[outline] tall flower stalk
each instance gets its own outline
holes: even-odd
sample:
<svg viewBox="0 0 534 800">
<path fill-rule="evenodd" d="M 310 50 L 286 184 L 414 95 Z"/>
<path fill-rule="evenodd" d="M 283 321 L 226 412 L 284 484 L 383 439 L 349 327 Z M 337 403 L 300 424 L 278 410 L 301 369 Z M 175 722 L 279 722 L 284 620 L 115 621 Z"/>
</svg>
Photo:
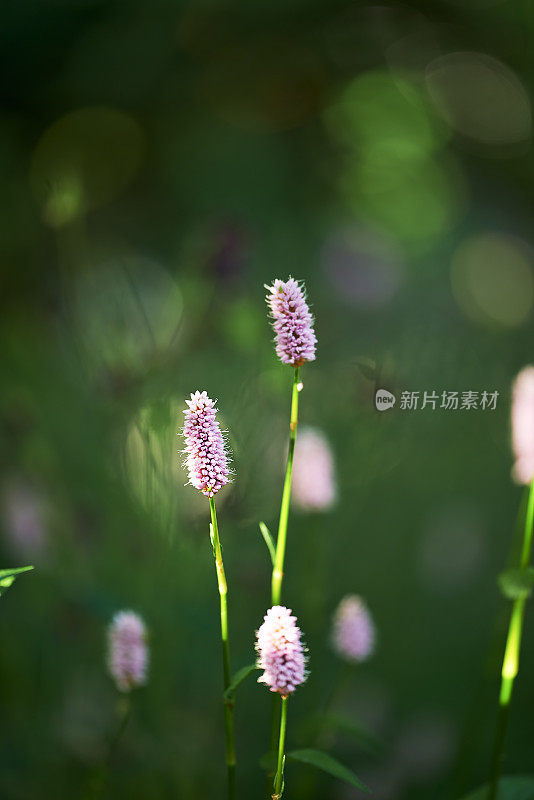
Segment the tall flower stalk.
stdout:
<svg viewBox="0 0 534 800">
<path fill-rule="evenodd" d="M 218 529 L 216 510 L 214 499 L 210 497 L 211 529 L 217 576 L 218 588 L 220 599 L 220 619 L 223 667 L 223 682 L 225 690 L 230 686 L 231 678 L 227 602 L 227 584 Z M 228 795 L 230 799 L 235 798 L 236 794 L 235 774 L 236 762 L 234 726 L 234 700 L 224 697 L 224 706 L 225 745 L 228 788 Z"/>
<path fill-rule="evenodd" d="M 290 420 L 289 445 L 288 456 L 284 481 L 274 562 L 272 574 L 271 591 L 271 601 L 273 605 L 279 604 L 281 600 L 282 585 L 284 572 L 284 565 L 286 546 L 292 478 L 294 455 L 297 432 L 299 396 L 301 386 L 299 378 L 299 367 L 295 367 L 294 371 L 292 393 Z"/>
<path fill-rule="evenodd" d="M 515 678 L 518 674 L 521 642 L 527 594 L 520 594 L 513 602 L 506 643 L 501 674 L 501 684 L 499 698 L 499 715 L 497 732 L 491 767 L 489 800 L 496 800 L 504 755 L 504 747 L 508 723 L 510 706 Z M 519 566 L 520 570 L 526 570 L 530 563 L 534 525 L 534 477 L 530 484 L 525 521 L 523 540 Z"/>
<path fill-rule="evenodd" d="M 303 388 L 300 379 L 300 368 L 304 363 L 315 359 L 316 339 L 313 327 L 313 319 L 306 301 L 304 291 L 300 284 L 291 277 L 286 281 L 275 280 L 272 285 L 265 285 L 268 292 L 266 299 L 270 311 L 275 336 L 276 352 L 282 363 L 294 367 L 290 421 L 288 457 L 284 482 L 272 579 L 271 601 L 273 605 L 279 604 L 281 597 L 289 511 L 293 465 L 298 419 L 299 392 Z"/>
<path fill-rule="evenodd" d="M 227 599 L 228 590 L 222 555 L 215 504 L 215 495 L 230 479 L 224 438 L 216 417 L 217 408 L 215 402 L 209 398 L 206 392 L 196 391 L 187 402 L 188 409 L 184 410 L 185 419 L 182 433 L 186 444 L 185 453 L 186 457 L 185 462 L 189 475 L 189 482 L 209 499 L 211 521 L 210 534 L 214 554 L 220 603 L 220 619 L 224 690 L 230 686 L 231 678 Z M 223 697 L 228 799 L 233 800 L 236 796 L 236 784 L 235 773 L 236 763 L 234 725 L 234 702 Z"/>
<path fill-rule="evenodd" d="M 290 277 L 286 282 L 277 279 L 270 285 L 264 286 L 268 291 L 266 301 L 270 311 L 275 337 L 276 352 L 282 363 L 294 367 L 290 418 L 288 455 L 282 497 L 271 584 L 271 604 L 276 607 L 281 602 L 291 489 L 294 456 L 298 422 L 299 393 L 303 387 L 300 381 L 300 367 L 307 361 L 315 361 L 316 339 L 313 326 L 313 319 L 306 301 L 304 290 L 298 282 Z M 278 704 L 273 701 L 271 712 L 271 751 L 274 752 L 276 745 L 279 709 Z"/>
</svg>

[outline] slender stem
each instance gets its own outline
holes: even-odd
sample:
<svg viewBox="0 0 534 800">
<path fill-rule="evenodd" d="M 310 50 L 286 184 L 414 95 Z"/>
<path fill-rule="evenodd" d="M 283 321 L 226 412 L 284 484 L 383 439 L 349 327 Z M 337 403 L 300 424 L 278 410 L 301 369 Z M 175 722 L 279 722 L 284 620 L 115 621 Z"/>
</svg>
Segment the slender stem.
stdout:
<svg viewBox="0 0 534 800">
<path fill-rule="evenodd" d="M 501 627 L 497 619 L 494 622 L 489 651 L 486 658 L 487 665 L 484 671 L 484 678 L 479 683 L 471 704 L 471 708 L 463 730 L 458 748 L 458 757 L 455 769 L 452 773 L 446 791 L 447 797 L 459 796 L 465 784 L 470 767 L 477 751 L 477 734 L 486 715 L 486 690 L 489 677 L 493 675 L 493 666 L 495 659 L 501 651 Z M 513 568 L 519 560 L 524 535 L 525 517 L 529 494 L 529 486 L 525 486 L 516 516 L 511 546 L 505 568 Z"/>
<path fill-rule="evenodd" d="M 279 605 L 281 598 L 285 552 L 286 548 L 287 534 L 293 463 L 298 421 L 299 383 L 299 367 L 295 367 L 292 394 L 288 459 L 287 463 L 282 498 L 276 547 L 275 560 L 272 575 L 272 605 Z"/>
<path fill-rule="evenodd" d="M 534 522 L 534 477 L 531 483 L 527 506 L 525 526 L 525 533 L 521 555 L 521 560 L 520 564 L 521 568 L 526 568 L 530 561 L 532 545 Z"/>
<path fill-rule="evenodd" d="M 518 673 L 521 642 L 525 608 L 525 597 L 520 597 L 514 600 L 511 613 L 505 650 L 501 675 L 501 684 L 499 700 L 499 715 L 498 726 L 491 766 L 489 794 L 489 800 L 496 800 L 498 792 L 498 785 L 504 757 L 504 750 L 511 698 L 515 679 Z M 530 486 L 526 512 L 523 543 L 520 559 L 520 568 L 525 569 L 529 564 L 531 556 L 534 522 L 534 478 Z"/>
<path fill-rule="evenodd" d="M 93 774 L 89 782 L 87 790 L 83 797 L 87 800 L 95 800 L 101 796 L 104 790 L 107 778 L 117 747 L 127 725 L 131 714 L 132 708 L 131 695 L 120 696 L 118 707 L 118 725 L 114 735 L 110 741 L 106 758 L 96 770 Z"/>
<path fill-rule="evenodd" d="M 119 724 L 114 738 L 111 740 L 106 764 L 108 766 L 111 764 L 120 740 L 126 727 L 130 717 L 132 709 L 131 695 L 129 694 L 122 698 L 121 708 L 119 712 L 120 718 Z"/>
<path fill-rule="evenodd" d="M 220 598 L 220 615 L 223 669 L 224 689 L 228 688 L 231 679 L 227 603 L 227 585 L 218 530 L 215 502 L 210 498 L 210 506 L 212 530 L 212 539 L 217 575 L 218 587 Z M 235 773 L 236 758 L 235 753 L 234 720 L 234 701 L 224 699 L 224 708 L 225 742 L 227 773 L 228 799 L 233 800 L 236 796 Z"/>
<path fill-rule="evenodd" d="M 277 770 L 274 785 L 274 792 L 272 795 L 272 800 L 278 800 L 282 797 L 285 756 L 284 754 L 285 746 L 285 740 L 287 720 L 287 712 L 288 696 L 282 696 L 281 699 L 280 725 L 278 751 Z"/>
<path fill-rule="evenodd" d="M 284 572 L 284 563 L 286 546 L 293 464 L 298 422 L 299 392 L 301 388 L 299 380 L 299 367 L 295 367 L 293 378 L 289 438 L 289 448 L 282 496 L 274 564 L 272 574 L 271 605 L 276 605 L 280 604 Z M 272 697 L 271 722 L 270 753 L 275 752 L 278 735 L 279 705 L 276 697 Z M 269 786 L 272 773 L 267 776 Z"/>
</svg>

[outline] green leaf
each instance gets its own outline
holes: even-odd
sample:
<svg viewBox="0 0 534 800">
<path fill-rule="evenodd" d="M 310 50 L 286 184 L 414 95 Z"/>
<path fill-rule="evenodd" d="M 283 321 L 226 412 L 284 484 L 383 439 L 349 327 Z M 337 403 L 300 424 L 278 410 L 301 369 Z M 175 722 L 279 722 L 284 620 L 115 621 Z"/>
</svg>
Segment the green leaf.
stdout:
<svg viewBox="0 0 534 800">
<path fill-rule="evenodd" d="M 369 793 L 370 789 L 349 769 L 328 754 L 318 750 L 312 749 L 301 749 L 292 751 L 286 754 L 288 759 L 311 765 L 326 772 L 339 779 L 346 782 L 364 792 Z"/>
<path fill-rule="evenodd" d="M 32 566 L 25 566 L 27 567 L 4 569 L 0 570 L 0 580 L 11 576 L 15 576 L 21 573 L 29 571 L 35 568 Z"/>
<path fill-rule="evenodd" d="M 534 800 L 534 777 L 530 776 L 512 776 L 500 778 L 497 800 Z M 487 800 L 490 785 L 485 785 L 461 799 L 463 800 Z"/>
<path fill-rule="evenodd" d="M 369 752 L 376 754 L 380 753 L 384 748 L 383 744 L 371 733 L 356 722 L 346 717 L 336 714 L 326 714 L 322 719 L 322 724 L 327 728 L 336 729 L 352 737 L 365 749 Z"/>
<path fill-rule="evenodd" d="M 240 684 L 244 682 L 246 678 L 259 668 L 255 664 L 248 665 L 236 671 L 232 677 L 230 684 L 225 691 L 223 697 L 224 695 L 225 702 L 231 700 Z"/>
<path fill-rule="evenodd" d="M 498 584 L 504 596 L 509 599 L 514 600 L 520 598 L 525 598 L 530 595 L 534 586 L 534 567 L 527 567 L 520 569 L 516 568 L 507 570 L 501 573 L 498 578 Z"/>
<path fill-rule="evenodd" d="M 0 570 L 0 596 L 12 585 L 14 581 L 16 576 L 21 573 L 33 570 L 33 566 L 28 566 L 20 568 L 4 569 Z"/>
<path fill-rule="evenodd" d="M 274 543 L 271 535 L 268 528 L 264 522 L 259 523 L 260 530 L 267 546 L 271 557 L 272 566 L 274 567 L 275 563 L 275 556 L 276 552 Z"/>
<path fill-rule="evenodd" d="M 318 713 L 306 718 L 299 726 L 303 738 L 316 739 L 324 731 L 339 733 L 350 738 L 360 746 L 362 750 L 373 755 L 377 755 L 383 752 L 385 747 L 382 741 L 358 722 L 345 715 L 336 713 Z"/>
</svg>

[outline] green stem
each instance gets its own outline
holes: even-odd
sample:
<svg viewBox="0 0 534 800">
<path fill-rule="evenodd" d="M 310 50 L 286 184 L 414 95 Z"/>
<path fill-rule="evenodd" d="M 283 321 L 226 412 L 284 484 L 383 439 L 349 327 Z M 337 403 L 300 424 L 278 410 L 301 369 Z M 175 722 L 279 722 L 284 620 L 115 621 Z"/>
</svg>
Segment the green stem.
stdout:
<svg viewBox="0 0 534 800">
<path fill-rule="evenodd" d="M 131 695 L 129 694 L 122 698 L 122 707 L 120 711 L 120 721 L 115 735 L 110 744 L 107 760 L 107 767 L 111 764 L 120 740 L 126 727 L 130 717 L 132 709 Z"/>
<path fill-rule="evenodd" d="M 223 669 L 224 689 L 228 689 L 231 679 L 227 603 L 227 585 L 218 530 L 217 519 L 214 498 L 209 498 L 210 506 L 212 530 L 212 539 L 217 575 L 218 587 L 220 598 L 220 615 Z M 225 749 L 226 754 L 228 799 L 233 800 L 236 796 L 235 773 L 236 758 L 235 751 L 234 722 L 234 700 L 224 701 Z"/>
<path fill-rule="evenodd" d="M 511 613 L 505 650 L 501 675 L 501 685 L 499 699 L 499 715 L 498 726 L 492 760 L 490 777 L 489 800 L 496 800 L 498 792 L 498 785 L 503 763 L 505 741 L 509 715 L 509 710 L 515 679 L 518 673 L 521 642 L 525 608 L 526 597 L 520 597 L 514 600 Z M 520 568 L 525 569 L 529 564 L 531 556 L 534 522 L 534 478 L 530 485 L 525 522 L 523 543 L 520 559 Z"/>
<path fill-rule="evenodd" d="M 290 418 L 289 447 L 282 497 L 274 563 L 272 574 L 271 605 L 280 605 L 284 570 L 284 563 L 287 538 L 287 534 L 294 454 L 298 422 L 298 410 L 300 385 L 299 378 L 300 368 L 295 366 L 293 378 L 292 395 Z M 275 752 L 278 735 L 279 705 L 276 697 L 272 697 L 271 722 L 270 753 Z M 272 773 L 267 776 L 269 787 Z"/>
<path fill-rule="evenodd" d="M 280 800 L 283 792 L 283 783 L 285 756 L 284 754 L 285 746 L 285 740 L 287 720 L 287 712 L 288 696 L 281 696 L 281 703 L 280 725 L 279 736 L 277 770 L 274 785 L 274 792 L 272 795 L 272 800 Z"/>
<path fill-rule="evenodd" d="M 84 795 L 85 800 L 97 800 L 103 793 L 111 765 L 120 740 L 128 723 L 132 709 L 131 696 L 128 694 L 119 698 L 118 707 L 118 714 L 119 720 L 117 728 L 113 737 L 110 741 L 106 758 L 100 766 L 96 769 L 91 778 L 88 785 L 87 791 Z"/>
<path fill-rule="evenodd" d="M 284 564 L 287 536 L 287 531 L 291 490 L 293 463 L 298 421 L 299 381 L 299 367 L 295 367 L 292 394 L 290 425 L 289 448 L 282 498 L 276 546 L 275 561 L 272 574 L 272 605 L 279 605 L 281 598 Z"/>
<path fill-rule="evenodd" d="M 489 682 L 493 682 L 494 671 L 493 667 L 495 660 L 501 652 L 501 626 L 499 622 L 500 613 L 494 623 L 490 647 L 487 656 L 483 679 L 479 682 L 472 702 L 470 711 L 463 730 L 458 748 L 458 755 L 456 767 L 452 773 L 446 791 L 447 796 L 453 797 L 460 795 L 468 777 L 471 765 L 475 759 L 477 751 L 478 732 L 486 717 L 486 689 Z M 524 535 L 525 518 L 529 495 L 529 486 L 525 486 L 516 516 L 513 535 L 509 554 L 506 564 L 507 569 L 513 568 L 518 563 Z M 499 728 L 501 720 L 501 715 L 499 715 Z"/>
</svg>

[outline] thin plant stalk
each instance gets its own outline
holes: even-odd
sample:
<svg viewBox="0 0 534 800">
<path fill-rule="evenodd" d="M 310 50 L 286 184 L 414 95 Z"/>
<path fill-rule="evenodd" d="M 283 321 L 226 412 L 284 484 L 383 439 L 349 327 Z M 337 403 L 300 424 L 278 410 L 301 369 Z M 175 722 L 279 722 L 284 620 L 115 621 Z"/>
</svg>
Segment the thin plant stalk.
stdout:
<svg viewBox="0 0 534 800">
<path fill-rule="evenodd" d="M 287 538 L 287 534 L 292 478 L 293 464 L 298 422 L 298 412 L 300 384 L 299 375 L 299 367 L 295 367 L 293 376 L 292 395 L 290 418 L 289 447 L 282 497 L 274 563 L 272 572 L 271 605 L 280 605 L 284 572 L 284 564 Z M 271 709 L 271 725 L 270 752 L 275 753 L 278 731 L 279 707 L 276 698 L 273 698 Z"/>
<path fill-rule="evenodd" d="M 218 530 L 217 519 L 214 498 L 209 498 L 210 505 L 213 548 L 214 552 L 220 601 L 220 615 L 224 690 L 229 687 L 231 680 L 227 603 L 227 585 Z M 234 701 L 224 698 L 225 751 L 226 753 L 228 800 L 233 800 L 236 796 L 235 767 L 236 763 L 234 725 Z"/>
<path fill-rule="evenodd" d="M 272 573 L 272 605 L 280 605 L 284 570 L 284 563 L 286 547 L 288 521 L 292 479 L 293 463 L 298 421 L 298 407 L 300 386 L 299 377 L 299 367 L 295 367 L 292 391 L 289 444 L 288 456 L 282 498 L 275 555 L 275 560 Z"/>
<path fill-rule="evenodd" d="M 501 652 L 501 628 L 499 611 L 498 618 L 494 619 L 493 631 L 484 673 L 484 679 L 478 684 L 465 727 L 460 740 L 457 763 L 449 781 L 447 795 L 452 797 L 460 795 L 476 753 L 477 749 L 477 733 L 480 728 L 481 721 L 486 715 L 486 690 L 489 680 L 493 681 L 494 671 L 493 666 L 496 659 Z M 514 532 L 507 562 L 507 568 L 512 568 L 518 561 L 523 540 L 526 509 L 530 492 L 526 485 L 518 510 L 514 526 Z"/>
<path fill-rule="evenodd" d="M 283 792 L 285 755 L 285 740 L 287 721 L 287 712 L 288 696 L 281 696 L 281 703 L 280 723 L 278 749 L 277 768 L 274 784 L 274 792 L 272 795 L 272 800 L 280 800 Z"/>
<path fill-rule="evenodd" d="M 88 799 L 95 800 L 102 795 L 110 768 L 119 743 L 126 728 L 131 715 L 132 707 L 131 696 L 128 694 L 119 698 L 118 707 L 118 724 L 115 732 L 109 744 L 106 757 L 101 766 L 97 769 L 89 783 L 88 792 L 83 796 Z"/>
<path fill-rule="evenodd" d="M 107 760 L 107 766 L 109 767 L 113 759 L 120 740 L 126 728 L 132 712 L 132 706 L 131 695 L 129 694 L 119 700 L 121 700 L 119 712 L 119 723 L 115 735 L 111 741 L 110 744 Z"/>
<path fill-rule="evenodd" d="M 504 755 L 504 747 L 508 723 L 510 705 L 515 679 L 518 673 L 521 642 L 525 609 L 526 597 L 522 596 L 514 600 L 510 619 L 501 675 L 501 685 L 499 699 L 499 715 L 497 731 L 491 766 L 489 800 L 496 800 Z M 530 564 L 534 523 L 534 478 L 530 486 L 525 519 L 523 542 L 520 559 L 520 568 L 525 569 Z"/>
</svg>

